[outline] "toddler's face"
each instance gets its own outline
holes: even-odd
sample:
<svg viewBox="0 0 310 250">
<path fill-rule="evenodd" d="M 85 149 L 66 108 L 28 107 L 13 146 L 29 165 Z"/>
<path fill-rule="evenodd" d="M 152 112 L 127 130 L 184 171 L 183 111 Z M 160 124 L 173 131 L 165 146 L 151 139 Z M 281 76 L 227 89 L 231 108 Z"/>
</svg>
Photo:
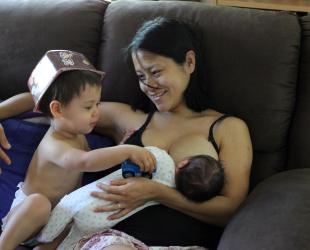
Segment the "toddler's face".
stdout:
<svg viewBox="0 0 310 250">
<path fill-rule="evenodd" d="M 99 111 L 98 107 L 100 103 L 101 93 L 101 87 L 93 86 L 87 84 L 84 89 L 81 90 L 79 95 L 76 95 L 67 106 L 63 107 L 63 117 L 66 121 L 67 126 L 68 130 L 72 131 L 72 133 L 86 134 L 92 131 L 98 121 L 99 117 Z"/>
</svg>

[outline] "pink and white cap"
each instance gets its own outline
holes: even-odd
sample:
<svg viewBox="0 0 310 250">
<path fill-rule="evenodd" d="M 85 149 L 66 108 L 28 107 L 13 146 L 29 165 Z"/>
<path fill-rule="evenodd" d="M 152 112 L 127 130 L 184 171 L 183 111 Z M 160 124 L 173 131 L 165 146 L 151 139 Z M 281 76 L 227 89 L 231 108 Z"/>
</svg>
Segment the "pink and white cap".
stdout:
<svg viewBox="0 0 310 250">
<path fill-rule="evenodd" d="M 96 73 L 103 79 L 105 73 L 96 69 L 83 54 L 77 52 L 66 50 L 49 50 L 45 54 L 36 66 L 32 72 L 28 81 L 28 86 L 32 95 L 35 104 L 34 111 L 39 111 L 39 105 L 40 101 L 45 93 L 49 87 L 58 76 L 62 73 L 67 71 L 76 70 L 83 70 L 90 71 Z"/>
</svg>

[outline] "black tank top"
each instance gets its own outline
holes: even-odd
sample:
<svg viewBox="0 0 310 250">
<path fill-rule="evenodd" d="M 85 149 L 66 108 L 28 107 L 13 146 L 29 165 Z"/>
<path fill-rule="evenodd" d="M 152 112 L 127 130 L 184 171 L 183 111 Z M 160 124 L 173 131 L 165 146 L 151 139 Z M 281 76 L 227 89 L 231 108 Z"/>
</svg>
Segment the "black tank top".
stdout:
<svg viewBox="0 0 310 250">
<path fill-rule="evenodd" d="M 130 137 L 125 140 L 124 144 L 128 144 L 135 145 L 143 147 L 144 146 L 142 142 L 142 135 L 152 118 L 155 112 L 154 111 L 150 113 L 149 113 L 146 120 L 142 126 L 132 134 L 131 135 Z"/>
<path fill-rule="evenodd" d="M 125 144 L 130 144 L 140 146 L 144 146 L 142 142 L 142 135 L 146 128 L 150 122 L 155 112 L 150 112 L 152 113 L 149 113 L 146 120 L 143 125 L 130 136 L 124 143 Z M 230 115 L 227 114 L 223 115 L 214 121 L 211 125 L 209 130 L 208 141 L 210 141 L 214 147 L 217 153 L 219 154 L 219 148 L 214 138 L 214 126 L 226 118 L 232 116 Z"/>
<path fill-rule="evenodd" d="M 113 228 L 126 233 L 140 240 L 149 246 L 169 246 L 173 245 L 184 246 L 197 245 L 206 247 L 210 250 L 214 250 L 216 249 L 223 230 L 222 228 L 212 225 L 203 222 L 169 207 L 160 204 L 145 208 L 122 221 L 115 226 Z M 144 131 L 154 115 L 154 112 L 148 114 L 147 118 L 144 124 L 127 139 L 124 143 L 143 146 L 141 139 Z M 213 134 L 214 126 L 230 115 L 224 115 L 214 121 L 210 127 L 208 139 L 213 145 L 218 153 L 219 149 L 215 141 Z"/>
</svg>

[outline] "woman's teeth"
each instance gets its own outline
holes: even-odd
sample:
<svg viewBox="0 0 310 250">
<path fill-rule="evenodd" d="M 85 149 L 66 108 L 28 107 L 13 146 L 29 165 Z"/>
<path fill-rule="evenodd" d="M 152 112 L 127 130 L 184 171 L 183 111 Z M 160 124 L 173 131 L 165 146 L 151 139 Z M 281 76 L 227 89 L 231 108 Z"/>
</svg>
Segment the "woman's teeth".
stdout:
<svg viewBox="0 0 310 250">
<path fill-rule="evenodd" d="M 153 99 L 157 99 L 161 97 L 161 96 L 165 94 L 165 92 L 167 91 L 163 90 L 155 93 L 154 92 L 150 93 L 150 95 Z"/>
</svg>

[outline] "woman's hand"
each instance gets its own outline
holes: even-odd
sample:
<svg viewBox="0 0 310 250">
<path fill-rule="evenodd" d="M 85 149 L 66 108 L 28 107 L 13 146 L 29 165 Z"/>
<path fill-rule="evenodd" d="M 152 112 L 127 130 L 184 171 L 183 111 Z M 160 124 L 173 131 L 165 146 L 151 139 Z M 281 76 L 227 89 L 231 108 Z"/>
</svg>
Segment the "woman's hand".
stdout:
<svg viewBox="0 0 310 250">
<path fill-rule="evenodd" d="M 6 150 L 10 149 L 11 146 L 8 141 L 5 135 L 4 129 L 3 128 L 1 124 L 0 125 L 0 159 L 2 159 L 5 163 L 9 165 L 11 164 L 11 160 L 10 159 L 3 149 L 7 149 Z M 1 167 L 0 169 L 0 174 L 1 172 Z"/>
<path fill-rule="evenodd" d="M 91 195 L 97 198 L 106 200 L 111 201 L 110 205 L 99 206 L 95 208 L 94 212 L 104 212 L 117 211 L 107 218 L 111 220 L 122 217 L 130 212 L 134 209 L 142 205 L 148 201 L 153 200 L 155 196 L 155 192 L 157 183 L 146 178 L 140 177 L 131 177 L 133 178 L 120 179 L 111 181 L 109 185 L 98 183 L 97 186 L 104 192 L 92 192 Z"/>
</svg>

